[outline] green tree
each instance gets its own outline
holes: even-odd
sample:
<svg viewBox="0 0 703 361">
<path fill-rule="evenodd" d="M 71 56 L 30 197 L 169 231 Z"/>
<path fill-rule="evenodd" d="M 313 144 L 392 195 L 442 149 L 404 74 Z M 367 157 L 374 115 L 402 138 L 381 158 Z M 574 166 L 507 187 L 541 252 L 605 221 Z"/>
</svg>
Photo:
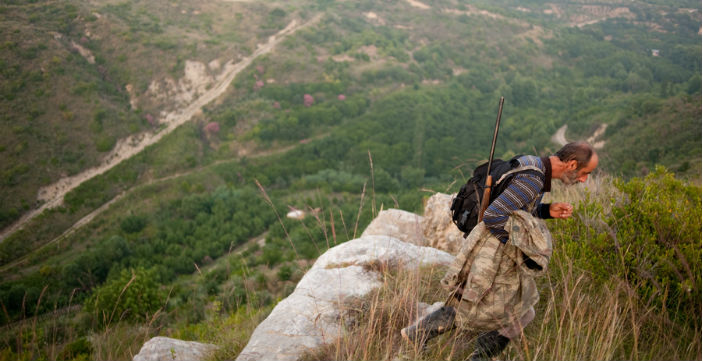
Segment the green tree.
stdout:
<svg viewBox="0 0 703 361">
<path fill-rule="evenodd" d="M 403 185 L 408 188 L 416 188 L 422 185 L 424 179 L 425 171 L 426 170 L 412 167 L 404 167 L 401 171 L 401 180 Z"/>
<path fill-rule="evenodd" d="M 378 168 L 374 170 L 374 183 L 375 191 L 380 192 L 393 192 L 399 190 L 399 182 L 394 178 L 386 171 L 382 168 Z"/>
<path fill-rule="evenodd" d="M 141 231 L 147 224 L 147 220 L 145 216 L 141 215 L 137 215 L 131 214 L 123 219 L 120 224 L 121 229 L 127 233 L 137 233 Z"/>
<path fill-rule="evenodd" d="M 529 79 L 517 78 L 511 85 L 513 101 L 516 105 L 529 105 L 535 101 L 538 97 L 538 90 L 535 82 Z"/>
</svg>

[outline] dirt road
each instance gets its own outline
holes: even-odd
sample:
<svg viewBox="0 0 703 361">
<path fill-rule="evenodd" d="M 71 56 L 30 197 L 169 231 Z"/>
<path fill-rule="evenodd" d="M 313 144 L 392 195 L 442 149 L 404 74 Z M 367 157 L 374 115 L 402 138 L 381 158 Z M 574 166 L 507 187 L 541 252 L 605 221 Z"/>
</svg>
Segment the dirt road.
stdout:
<svg viewBox="0 0 703 361">
<path fill-rule="evenodd" d="M 607 128 L 608 124 L 602 123 L 595 131 L 586 141 L 587 142 L 592 145 L 594 149 L 602 149 L 606 141 L 598 140 L 605 132 Z M 567 129 L 567 125 L 566 124 L 557 130 L 557 132 L 552 136 L 551 140 L 555 143 L 561 146 L 567 145 L 568 141 L 565 137 L 565 133 Z"/>
<path fill-rule="evenodd" d="M 100 165 L 86 170 L 74 176 L 63 178 L 51 185 L 40 189 L 38 199 L 44 202 L 41 207 L 35 209 L 25 214 L 17 221 L 0 232 L 0 242 L 17 231 L 45 210 L 61 205 L 66 194 L 84 182 L 106 172 L 125 160 L 137 154 L 150 145 L 154 144 L 189 120 L 200 111 L 202 107 L 214 100 L 224 93 L 237 74 L 250 65 L 257 58 L 272 51 L 275 47 L 288 36 L 303 28 L 316 23 L 321 17 L 320 13 L 308 22 L 301 24 L 294 20 L 278 33 L 270 37 L 266 43 L 258 45 L 257 49 L 249 56 L 236 63 L 232 60 L 225 64 L 224 69 L 213 86 L 206 92 L 189 104 L 180 109 L 168 113 L 160 121 L 167 126 L 158 132 L 146 132 L 130 136 L 118 141 L 114 149 L 105 157 Z"/>
<path fill-rule="evenodd" d="M 552 136 L 551 140 L 555 143 L 561 146 L 565 146 L 568 142 L 565 137 L 565 133 L 567 129 L 568 126 L 566 124 L 557 130 L 557 132 Z"/>
</svg>

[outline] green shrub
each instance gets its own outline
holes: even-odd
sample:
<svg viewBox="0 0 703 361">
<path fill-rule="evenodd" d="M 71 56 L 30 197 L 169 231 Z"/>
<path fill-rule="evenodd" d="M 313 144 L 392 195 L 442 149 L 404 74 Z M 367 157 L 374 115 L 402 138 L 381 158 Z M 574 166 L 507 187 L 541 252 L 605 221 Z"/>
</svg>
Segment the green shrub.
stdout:
<svg viewBox="0 0 703 361">
<path fill-rule="evenodd" d="M 114 147 L 116 142 L 116 138 L 113 136 L 101 136 L 96 142 L 96 150 L 100 152 L 105 152 L 109 151 Z"/>
<path fill-rule="evenodd" d="M 696 316 L 701 314 L 700 296 L 701 292 L 701 206 L 701 187 L 687 184 L 677 179 L 663 167 L 659 166 L 655 171 L 643 179 L 635 178 L 627 182 L 617 182 L 616 186 L 630 199 L 614 209 L 612 216 L 608 221 L 609 225 L 617 230 L 617 238 L 625 242 L 621 247 L 626 249 L 622 255 L 627 278 L 641 284 L 640 290 L 646 298 L 651 297 L 671 312 L 672 316 L 690 320 L 691 310 Z"/>
<path fill-rule="evenodd" d="M 129 215 L 120 223 L 120 227 L 124 232 L 129 233 L 137 233 L 141 231 L 147 224 L 147 220 L 145 216 L 141 215 Z"/>
<path fill-rule="evenodd" d="M 271 268 L 281 262 L 282 258 L 282 253 L 279 246 L 275 245 L 272 243 L 267 243 L 263 248 L 261 259 L 263 264 L 265 264 Z"/>
<path fill-rule="evenodd" d="M 277 273 L 279 280 L 284 281 L 290 280 L 293 273 L 293 268 L 289 265 L 285 265 L 281 266 Z"/>
<path fill-rule="evenodd" d="M 157 282 L 155 271 L 141 268 L 127 270 L 122 270 L 119 276 L 108 281 L 96 289 L 91 296 L 85 303 L 86 310 L 96 316 L 96 321 L 103 326 L 107 326 L 119 320 L 138 321 L 148 319 L 159 309 L 165 300 Z"/>
<path fill-rule="evenodd" d="M 559 224 L 554 230 L 555 240 L 563 248 L 561 252 L 573 262 L 575 266 L 586 270 L 598 281 L 605 281 L 614 276 L 627 280 L 640 294 L 640 299 L 668 313 L 668 318 L 700 327 L 701 299 L 701 222 L 701 188 L 677 179 L 663 167 L 657 167 L 655 171 L 644 178 L 634 178 L 629 181 L 615 180 L 613 186 L 621 193 L 621 199 L 595 200 L 593 195 L 588 196 L 578 205 L 575 217 Z"/>
<path fill-rule="evenodd" d="M 92 352 L 92 346 L 89 340 L 85 337 L 81 337 L 66 345 L 60 353 L 57 360 L 83 360 L 81 359 L 89 360 Z"/>
<path fill-rule="evenodd" d="M 18 184 L 21 176 L 27 173 L 30 169 L 29 165 L 25 164 L 19 164 L 12 167 L 8 170 L 3 173 L 2 178 L 2 183 L 5 185 L 10 186 Z"/>
</svg>

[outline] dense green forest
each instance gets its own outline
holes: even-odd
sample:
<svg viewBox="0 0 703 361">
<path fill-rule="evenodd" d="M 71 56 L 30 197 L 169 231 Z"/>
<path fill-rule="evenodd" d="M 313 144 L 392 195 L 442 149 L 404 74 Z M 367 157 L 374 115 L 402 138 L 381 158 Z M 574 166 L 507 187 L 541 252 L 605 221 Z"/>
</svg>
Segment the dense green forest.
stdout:
<svg viewBox="0 0 703 361">
<path fill-rule="evenodd" d="M 203 107 L 201 113 L 152 146 L 68 193 L 61 206 L 48 210 L 0 243 L 0 299 L 4 329 L 0 337 L 7 352 L 56 359 L 57 354 L 31 347 L 22 321 L 67 311 L 43 337 L 62 347 L 118 323 L 138 324 L 163 311 L 157 323 L 166 329 L 199 322 L 207 317 L 206 309 L 216 301 L 222 314 L 234 314 L 248 305 L 265 310 L 287 294 L 313 260 L 332 245 L 357 237 L 380 209 L 398 208 L 421 213 L 423 198 L 437 191 L 452 193 L 478 163 L 487 159 L 499 96 L 506 98 L 496 156 L 505 158 L 518 154 L 550 154 L 560 147 L 550 139 L 565 124 L 568 140 L 587 139 L 604 123 L 607 131 L 598 137 L 602 171 L 627 181 L 648 175 L 660 164 L 682 181 L 695 184 L 686 194 L 700 198 L 701 146 L 701 11 L 699 3 L 673 5 L 655 1 L 620 3 L 427 1 L 428 9 L 416 8 L 403 1 L 237 3 L 229 6 L 185 1 L 109 1 L 93 4 L 15 1 L 0 5 L 0 46 L 1 167 L 0 226 L 10 225 L 35 206 L 38 188 L 95 165 L 125 135 L 164 128 L 151 120 L 162 111 L 177 109 L 180 103 L 149 95 L 153 80 L 182 78 L 187 61 L 209 62 L 248 55 L 292 20 L 304 22 L 321 13 L 320 21 L 287 37 L 272 53 L 257 58 L 236 77 L 223 96 Z M 121 289 L 137 279 L 141 291 L 126 296 L 137 306 L 114 309 Z M 114 203 L 86 225 L 64 235 L 77 221 L 114 199 Z M 292 206 L 311 215 L 301 221 L 284 217 Z M 92 63 L 70 45 L 73 40 L 96 56 Z M 700 254 L 700 248 L 685 249 L 686 260 Z M 698 228 L 685 237 L 698 245 Z M 673 279 L 675 267 L 657 282 Z M 214 77 L 217 67 L 209 65 L 205 73 Z M 79 332 L 60 335 L 72 324 Z M 677 318 L 679 305 L 669 305 Z"/>
</svg>

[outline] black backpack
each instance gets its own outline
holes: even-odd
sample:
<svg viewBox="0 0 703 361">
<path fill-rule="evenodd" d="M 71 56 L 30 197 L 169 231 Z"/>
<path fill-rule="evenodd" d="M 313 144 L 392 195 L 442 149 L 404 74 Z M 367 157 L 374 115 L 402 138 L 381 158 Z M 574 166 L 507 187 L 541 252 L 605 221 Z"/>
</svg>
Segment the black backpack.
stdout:
<svg viewBox="0 0 703 361">
<path fill-rule="evenodd" d="M 478 223 L 478 217 L 486 180 L 486 171 L 488 164 L 487 162 L 478 166 L 474 171 L 473 176 L 460 189 L 456 197 L 452 200 L 451 209 L 453 221 L 466 237 Z M 519 173 L 528 173 L 537 174 L 540 178 L 544 178 L 544 174 L 533 167 L 521 167 L 518 159 L 522 155 L 518 155 L 507 161 L 499 159 L 493 160 L 491 172 L 493 183 L 489 204 L 495 200 L 507 187 L 515 175 Z"/>
</svg>

